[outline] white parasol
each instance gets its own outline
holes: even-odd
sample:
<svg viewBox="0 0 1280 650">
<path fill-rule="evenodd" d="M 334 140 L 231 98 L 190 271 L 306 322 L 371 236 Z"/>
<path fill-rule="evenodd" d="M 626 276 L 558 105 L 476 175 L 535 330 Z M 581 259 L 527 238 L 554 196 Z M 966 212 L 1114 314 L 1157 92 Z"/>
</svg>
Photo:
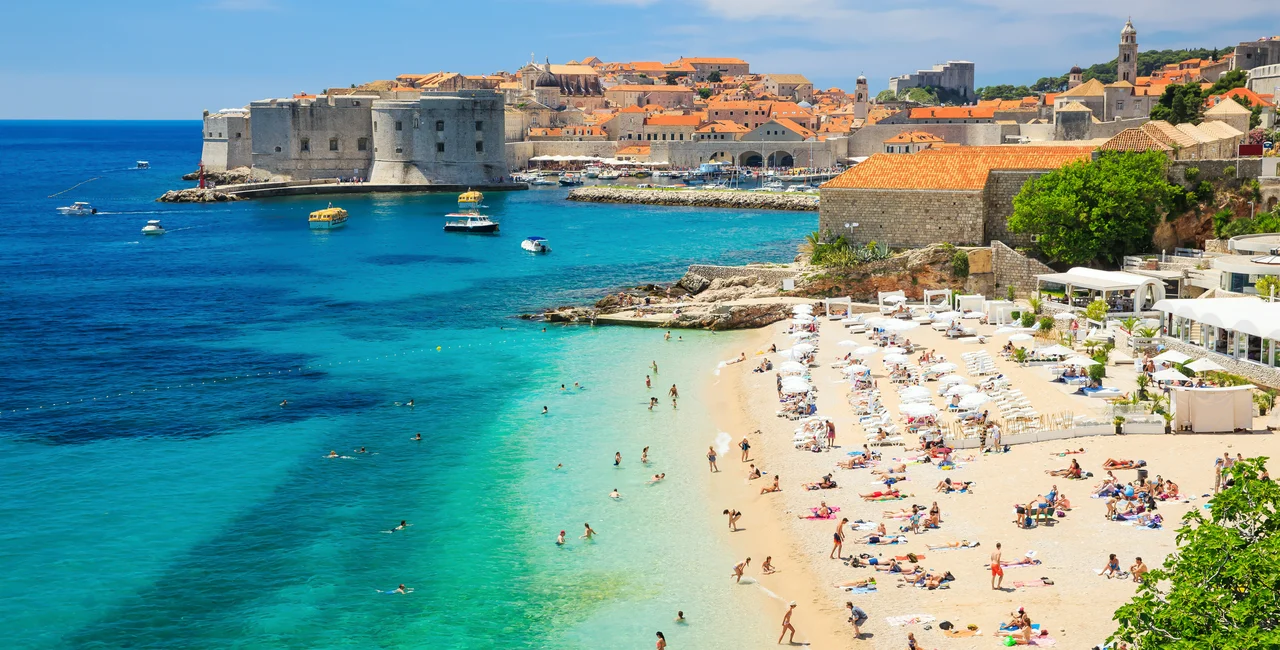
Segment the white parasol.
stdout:
<svg viewBox="0 0 1280 650">
<path fill-rule="evenodd" d="M 960 395 L 962 396 L 977 393 L 978 389 L 972 385 L 962 384 L 957 384 L 952 386 L 945 391 L 945 395 L 949 396 Z"/>
<path fill-rule="evenodd" d="M 948 374 L 939 378 L 938 381 L 941 385 L 962 384 L 968 381 L 963 376 L 955 374 Z"/>
<path fill-rule="evenodd" d="M 1219 371 L 1224 370 L 1224 367 L 1207 358 L 1202 358 L 1185 365 L 1187 368 L 1198 373 L 1202 372 Z"/>
</svg>

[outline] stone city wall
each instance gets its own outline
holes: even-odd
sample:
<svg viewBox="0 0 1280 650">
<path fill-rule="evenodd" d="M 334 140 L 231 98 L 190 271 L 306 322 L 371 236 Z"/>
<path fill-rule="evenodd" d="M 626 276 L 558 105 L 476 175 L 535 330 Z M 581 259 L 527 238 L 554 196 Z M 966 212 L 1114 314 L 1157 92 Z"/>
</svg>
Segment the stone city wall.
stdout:
<svg viewBox="0 0 1280 650">
<path fill-rule="evenodd" d="M 1191 356 L 1194 358 L 1207 357 L 1225 368 L 1225 372 L 1242 376 L 1261 387 L 1270 388 L 1280 388 L 1280 369 L 1264 366 L 1251 362 L 1241 361 L 1226 355 L 1208 351 L 1201 347 L 1184 342 L 1174 337 L 1162 337 L 1162 342 L 1170 348 Z"/>
<path fill-rule="evenodd" d="M 984 233 L 983 214 L 983 191 L 927 191 L 838 189 L 822 189 L 819 229 L 843 236 L 852 243 L 860 245 L 873 241 L 897 248 L 920 248 L 941 242 L 949 242 L 959 246 L 982 245 Z"/>
<path fill-rule="evenodd" d="M 1245 181 L 1259 177 L 1262 172 L 1262 158 L 1241 158 L 1237 159 L 1220 159 L 1182 160 L 1171 162 L 1168 173 L 1168 178 L 1170 182 L 1179 184 L 1190 190 L 1202 180 L 1219 180 L 1228 178 L 1227 169 L 1234 167 L 1236 172 L 1228 177 L 1235 178 Z M 1185 172 L 1189 168 L 1197 168 L 1199 172 L 1194 181 L 1187 181 Z"/>
<path fill-rule="evenodd" d="M 1017 126 L 1009 127 L 1008 131 L 1003 125 L 991 124 L 876 124 L 864 127 L 851 134 L 847 141 L 847 155 L 853 157 L 869 156 L 876 153 L 884 153 L 884 141 L 906 131 L 918 131 L 930 133 L 942 138 L 948 143 L 970 146 L 998 145 L 1003 143 L 1003 136 L 1006 132 L 1017 134 Z"/>
<path fill-rule="evenodd" d="M 688 272 L 703 277 L 710 281 L 717 279 L 726 279 L 738 277 L 755 277 L 758 281 L 780 288 L 784 279 L 792 279 L 797 277 L 797 271 L 792 268 L 782 268 L 747 266 L 700 265 L 696 264 L 689 267 Z"/>
<path fill-rule="evenodd" d="M 1055 272 L 1051 268 L 1037 260 L 1028 257 L 1014 250 L 999 240 L 991 242 L 993 272 L 995 289 L 1003 292 L 1007 286 L 1013 286 L 1016 292 L 1023 294 L 1035 292 L 1037 286 L 1036 275 Z"/>
<path fill-rule="evenodd" d="M 1028 246 L 1032 243 L 1030 234 L 1013 234 L 1008 227 L 1008 219 L 1013 213 L 1013 199 L 1027 182 L 1044 174 L 1045 172 L 1012 170 L 994 170 L 989 173 L 988 181 L 984 193 L 985 217 L 984 227 L 986 241 L 1001 241 L 1014 246 Z"/>
</svg>

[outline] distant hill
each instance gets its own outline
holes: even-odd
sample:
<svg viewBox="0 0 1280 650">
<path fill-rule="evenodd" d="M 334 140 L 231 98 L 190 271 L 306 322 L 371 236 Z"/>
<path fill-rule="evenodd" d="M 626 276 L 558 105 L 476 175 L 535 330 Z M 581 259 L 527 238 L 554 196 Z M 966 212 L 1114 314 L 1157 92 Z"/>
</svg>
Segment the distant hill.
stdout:
<svg viewBox="0 0 1280 650">
<path fill-rule="evenodd" d="M 1138 57 L 1138 76 L 1146 76 L 1167 64 L 1194 58 L 1216 58 L 1234 50 L 1234 46 L 1219 48 L 1207 48 L 1140 51 Z M 1060 92 L 1066 90 L 1069 75 L 1065 73 L 1060 76 L 1052 77 L 1042 77 L 1030 86 L 1022 85 L 1001 85 L 978 88 L 977 93 L 983 99 L 1016 99 L 1044 92 Z M 1112 83 L 1117 79 L 1117 59 L 1113 59 L 1108 62 L 1094 64 L 1084 69 L 1083 80 L 1087 81 L 1095 78 L 1104 83 Z"/>
</svg>

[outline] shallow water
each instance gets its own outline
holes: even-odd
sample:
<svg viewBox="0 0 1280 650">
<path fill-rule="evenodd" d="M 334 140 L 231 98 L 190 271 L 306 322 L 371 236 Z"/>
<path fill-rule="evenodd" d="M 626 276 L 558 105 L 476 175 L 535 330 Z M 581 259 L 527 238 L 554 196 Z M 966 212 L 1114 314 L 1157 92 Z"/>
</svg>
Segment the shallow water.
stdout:
<svg viewBox="0 0 1280 650">
<path fill-rule="evenodd" d="M 0 486 L 8 505 L 0 535 L 0 622 L 10 647 L 650 647 L 658 629 L 677 647 L 731 647 L 759 640 L 752 608 L 758 597 L 728 588 L 729 551 L 711 531 L 701 450 L 717 433 L 696 402 L 717 361 L 736 354 L 734 334 L 684 333 L 684 342 L 664 343 L 655 331 L 535 325 L 512 318 L 519 312 L 592 299 L 623 283 L 674 280 L 690 262 L 788 260 L 813 215 L 572 204 L 559 188 L 485 197 L 504 234 L 497 237 L 444 235 L 440 216 L 454 207 L 452 196 L 342 197 L 350 226 L 328 234 L 307 231 L 305 215 L 326 203 L 318 198 L 171 206 L 151 202 L 199 157 L 199 123 L 0 122 L 0 211 L 7 225 L 0 252 Z M 647 411 L 643 379 L 650 359 L 659 363 L 653 393 L 679 382 L 683 407 Z M 517 247 L 527 235 L 548 236 L 555 252 L 533 257 Z M 54 207 L 89 200 L 102 212 L 93 217 L 63 217 Z M 148 239 L 138 229 L 155 217 L 171 232 Z M 577 540 L 585 520 L 601 534 L 593 543 Z M 416 590 L 408 596 L 379 594 L 402 582 Z M 685 609 L 693 624 L 672 626 L 674 610 Z M 403 518 L 414 525 L 404 532 L 383 533 Z M 652 446 L 650 467 L 637 463 L 644 445 Z M 649 488 L 644 481 L 661 470 L 670 478 Z M 131 171 L 135 159 L 150 159 L 151 171 Z M 562 528 L 571 540 L 563 549 L 552 542 Z M 54 198 L 46 197 L 92 177 L 99 178 Z M 352 458 L 326 460 L 329 449 Z"/>
</svg>

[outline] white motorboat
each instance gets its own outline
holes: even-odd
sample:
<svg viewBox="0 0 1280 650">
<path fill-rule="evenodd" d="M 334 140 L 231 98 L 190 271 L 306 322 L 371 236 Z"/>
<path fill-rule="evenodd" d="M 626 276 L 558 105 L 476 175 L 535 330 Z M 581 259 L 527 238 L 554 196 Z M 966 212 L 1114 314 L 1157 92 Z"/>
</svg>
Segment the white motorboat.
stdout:
<svg viewBox="0 0 1280 650">
<path fill-rule="evenodd" d="M 521 248 L 526 251 L 534 253 L 550 253 L 551 249 L 546 239 L 538 236 L 531 236 L 521 242 Z"/>
<path fill-rule="evenodd" d="M 486 216 L 474 213 L 450 213 L 445 217 L 452 217 L 457 220 L 445 222 L 444 232 L 480 233 L 485 234 L 497 233 L 500 225 Z"/>
<path fill-rule="evenodd" d="M 593 179 L 597 179 L 602 169 L 598 166 L 589 166 L 584 170 L 583 174 L 586 178 Z"/>
<path fill-rule="evenodd" d="M 146 226 L 143 227 L 141 231 L 143 235 L 162 235 L 166 233 L 166 231 L 159 220 L 149 220 Z"/>
<path fill-rule="evenodd" d="M 70 206 L 57 207 L 57 211 L 64 215 L 82 216 L 85 215 L 96 214 L 97 210 L 87 202 L 75 202 Z"/>
<path fill-rule="evenodd" d="M 143 170 L 144 169 L 150 169 L 150 165 L 148 161 L 141 160 L 136 161 L 136 165 L 135 169 Z"/>
<path fill-rule="evenodd" d="M 553 186 L 558 185 L 558 181 L 540 177 L 533 180 L 529 181 L 529 185 L 534 186 Z"/>
<path fill-rule="evenodd" d="M 598 177 L 601 180 L 615 180 L 621 178 L 621 173 L 612 169 L 599 172 Z"/>
</svg>

